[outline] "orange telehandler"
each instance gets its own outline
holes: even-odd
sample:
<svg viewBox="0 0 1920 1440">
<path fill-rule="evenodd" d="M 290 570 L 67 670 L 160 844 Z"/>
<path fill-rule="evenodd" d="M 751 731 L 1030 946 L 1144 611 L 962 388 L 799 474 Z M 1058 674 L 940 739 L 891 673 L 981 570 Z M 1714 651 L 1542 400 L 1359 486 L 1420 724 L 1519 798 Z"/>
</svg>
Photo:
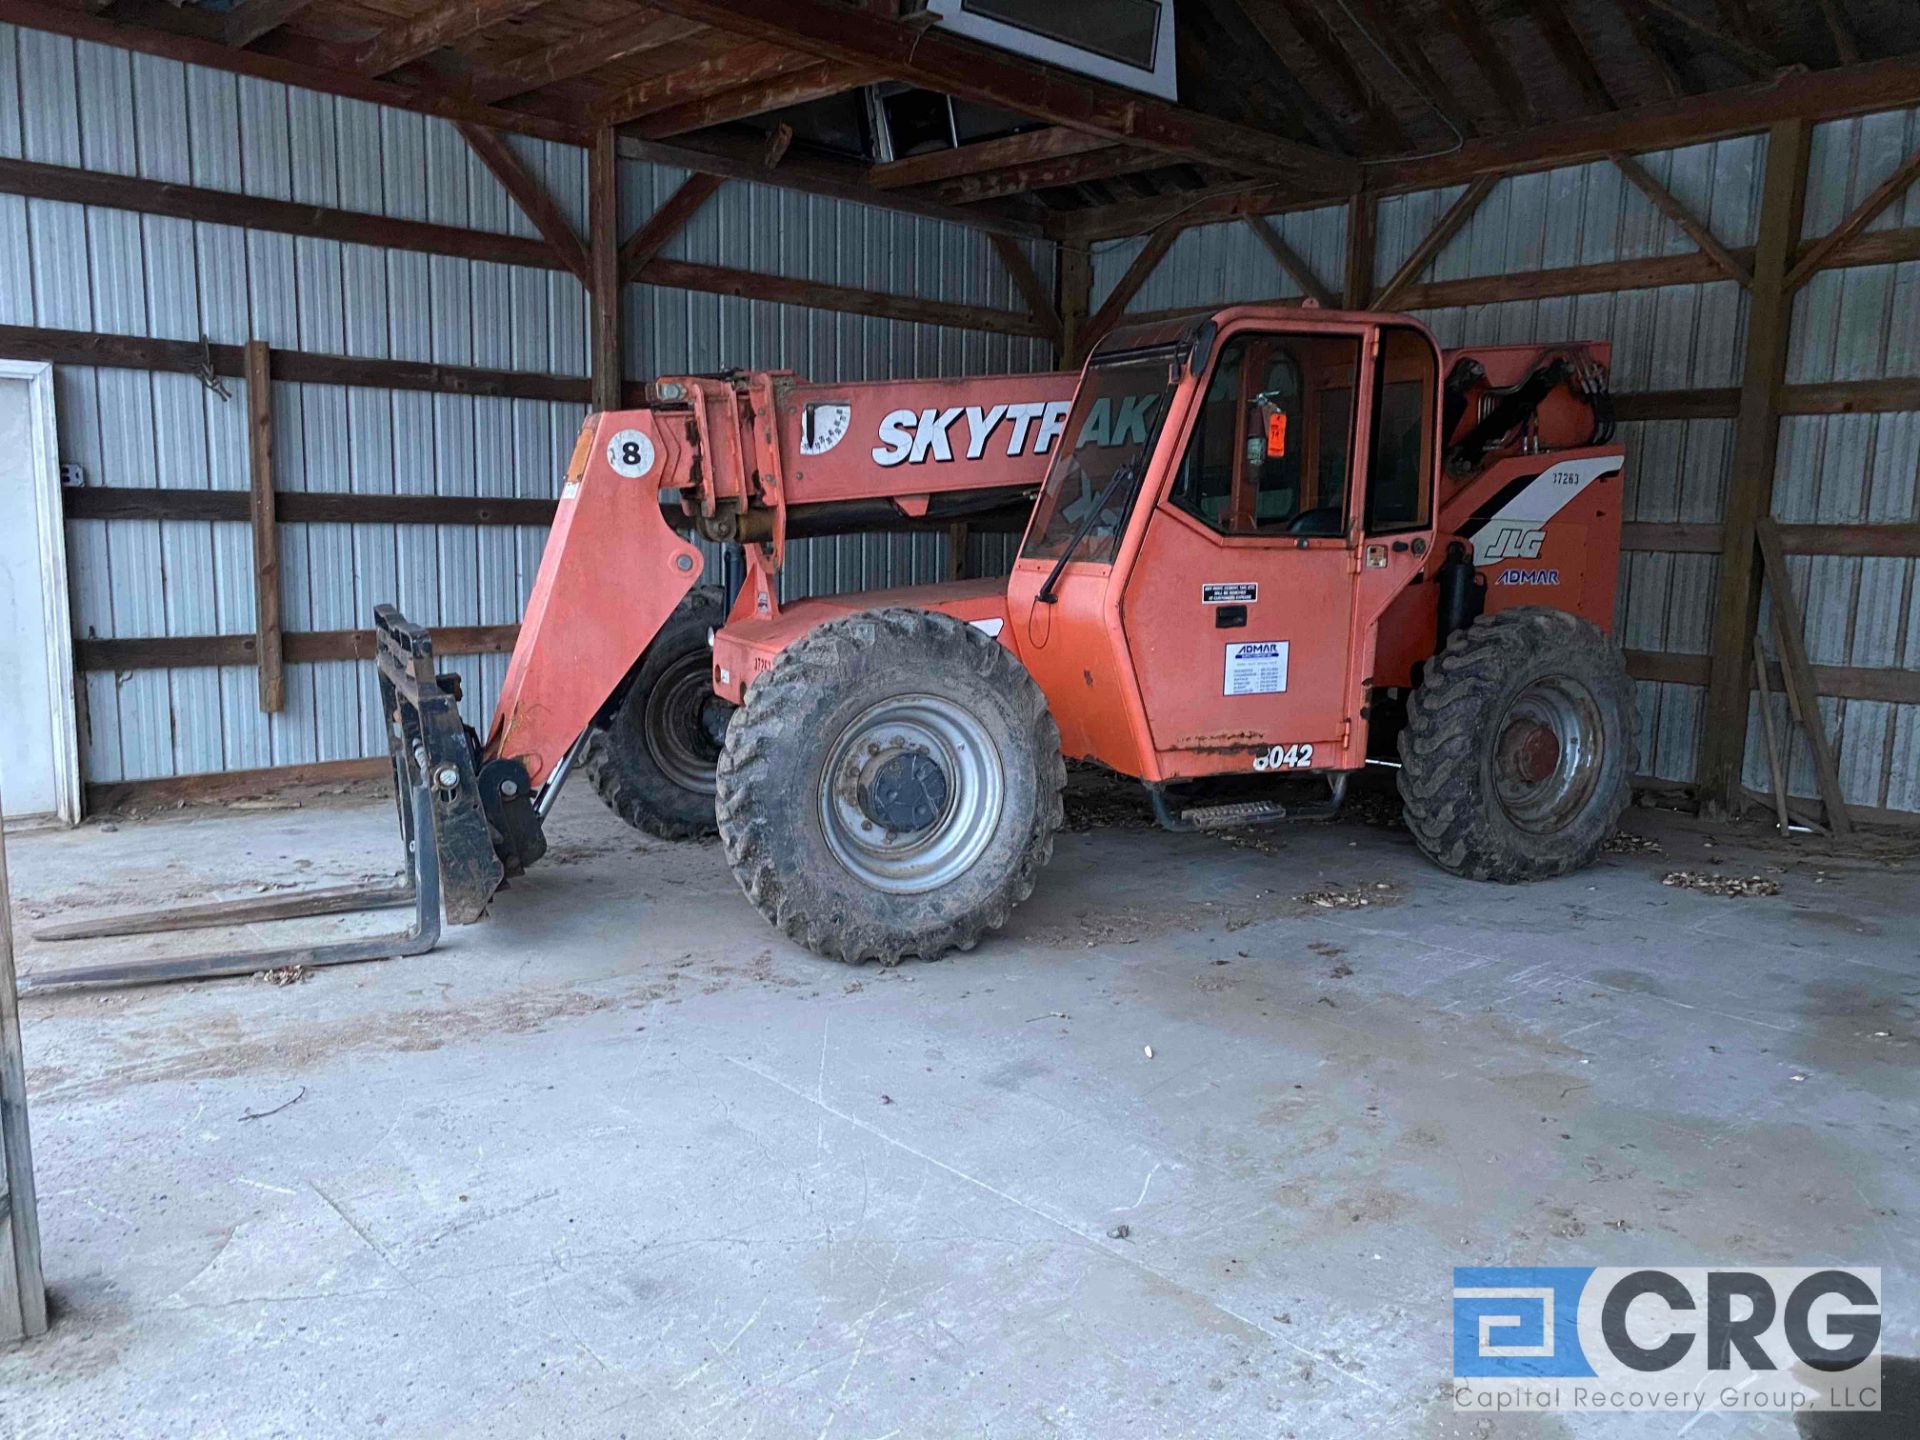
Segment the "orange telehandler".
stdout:
<svg viewBox="0 0 1920 1440">
<path fill-rule="evenodd" d="M 1633 690 L 1608 633 L 1617 578 L 1623 455 L 1614 442 L 1603 344 L 1441 349 L 1426 328 L 1400 315 L 1237 305 L 1113 332 L 1080 373 L 832 386 L 761 371 L 656 380 L 643 408 L 588 417 L 485 743 L 460 721 L 458 680 L 436 674 L 429 635 L 381 606 L 378 661 L 400 795 L 428 794 L 448 920 L 476 921 L 497 888 L 544 852 L 543 821 L 569 772 L 582 769 L 623 820 L 664 837 L 717 832 L 744 892 L 777 927 L 816 952 L 854 962 L 969 949 L 1029 894 L 1061 821 L 1066 758 L 1091 762 L 1144 782 L 1161 824 L 1179 831 L 1331 814 L 1364 764 L 1396 763 L 1410 832 L 1435 863 L 1462 875 L 1508 882 L 1565 873 L 1593 858 L 1626 804 L 1634 750 Z M 1002 515 L 1014 503 L 1030 512 L 1010 577 L 782 602 L 778 580 L 790 541 L 810 533 Z M 736 598 L 707 585 L 694 537 L 741 546 L 746 564 Z"/>
</svg>

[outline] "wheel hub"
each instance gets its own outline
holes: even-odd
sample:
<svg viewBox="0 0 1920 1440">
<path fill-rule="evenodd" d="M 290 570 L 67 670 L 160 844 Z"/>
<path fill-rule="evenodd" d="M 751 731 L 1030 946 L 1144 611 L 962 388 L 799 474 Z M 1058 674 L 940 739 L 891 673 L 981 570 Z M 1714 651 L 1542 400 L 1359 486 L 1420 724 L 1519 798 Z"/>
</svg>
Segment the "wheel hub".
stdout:
<svg viewBox="0 0 1920 1440">
<path fill-rule="evenodd" d="M 1517 778 L 1528 784 L 1537 784 L 1551 776 L 1559 762 L 1561 748 L 1559 740 L 1551 728 L 1530 720 L 1519 720 L 1508 727 L 1502 739 L 1503 762 Z"/>
<path fill-rule="evenodd" d="M 884 753 L 865 767 L 858 787 L 858 805 L 869 820 L 899 835 L 915 835 L 930 828 L 944 813 L 950 793 L 947 777 L 938 765 L 923 752 L 897 750 Z"/>
<path fill-rule="evenodd" d="M 641 719 L 642 737 L 653 763 L 674 783 L 696 793 L 714 794 L 716 767 L 733 707 L 713 694 L 708 660 L 704 652 L 695 652 L 678 659 L 649 690 Z"/>
</svg>

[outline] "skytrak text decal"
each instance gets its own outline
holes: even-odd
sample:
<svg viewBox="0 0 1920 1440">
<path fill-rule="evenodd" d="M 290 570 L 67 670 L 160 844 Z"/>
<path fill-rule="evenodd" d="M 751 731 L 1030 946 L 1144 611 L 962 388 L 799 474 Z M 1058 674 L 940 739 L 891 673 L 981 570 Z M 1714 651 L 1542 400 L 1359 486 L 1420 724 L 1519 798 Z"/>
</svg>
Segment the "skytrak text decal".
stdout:
<svg viewBox="0 0 1920 1440">
<path fill-rule="evenodd" d="M 882 419 L 872 457 L 879 466 L 953 462 L 958 454 L 971 462 L 983 458 L 991 444 L 1009 458 L 1047 454 L 1064 431 L 1072 404 L 1069 400 L 961 407 L 893 410 Z M 1118 398 L 1101 397 L 1092 404 L 1075 446 L 1146 444 L 1161 394 L 1151 393 Z"/>
</svg>

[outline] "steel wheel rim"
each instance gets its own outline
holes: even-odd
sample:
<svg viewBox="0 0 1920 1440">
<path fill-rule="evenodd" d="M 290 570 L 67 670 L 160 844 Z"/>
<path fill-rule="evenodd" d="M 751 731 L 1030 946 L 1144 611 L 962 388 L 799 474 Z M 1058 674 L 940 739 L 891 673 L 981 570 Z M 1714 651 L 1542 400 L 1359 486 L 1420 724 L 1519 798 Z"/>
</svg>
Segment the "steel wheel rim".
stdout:
<svg viewBox="0 0 1920 1440">
<path fill-rule="evenodd" d="M 1513 824 L 1532 833 L 1546 834 L 1560 831 L 1580 814 L 1595 791 L 1605 757 L 1600 707 L 1587 686 L 1565 675 L 1532 680 L 1510 701 L 1497 725 L 1492 761 L 1495 793 L 1504 813 Z"/>
<path fill-rule="evenodd" d="M 816 801 L 821 827 L 830 851 L 855 880 L 890 894 L 917 894 L 936 889 L 968 871 L 993 840 L 1003 804 L 1005 781 L 999 757 L 982 722 L 962 706 L 928 694 L 893 697 L 869 707 L 846 726 L 830 748 Z M 938 816 L 924 829 L 909 835 L 888 830 L 861 805 L 862 784 L 880 767 L 900 758 L 920 757 L 938 768 L 946 789 Z"/>
<path fill-rule="evenodd" d="M 712 691 L 707 656 L 693 651 L 672 663 L 647 695 L 642 717 L 642 732 L 646 749 L 655 766 L 673 783 L 692 792 L 715 795 L 717 764 L 721 749 L 708 724 L 708 707 L 725 705 Z"/>
</svg>

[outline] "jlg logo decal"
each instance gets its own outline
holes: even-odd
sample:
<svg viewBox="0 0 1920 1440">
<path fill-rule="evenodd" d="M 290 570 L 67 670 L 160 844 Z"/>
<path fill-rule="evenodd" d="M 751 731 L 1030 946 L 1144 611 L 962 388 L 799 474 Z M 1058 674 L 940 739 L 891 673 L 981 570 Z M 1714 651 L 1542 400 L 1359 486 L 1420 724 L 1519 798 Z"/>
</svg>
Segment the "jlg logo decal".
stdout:
<svg viewBox="0 0 1920 1440">
<path fill-rule="evenodd" d="M 1478 564 L 1507 559 L 1532 559 L 1538 556 L 1546 538 L 1543 525 L 1529 521 L 1493 520 L 1475 538 L 1475 557 Z"/>
</svg>

